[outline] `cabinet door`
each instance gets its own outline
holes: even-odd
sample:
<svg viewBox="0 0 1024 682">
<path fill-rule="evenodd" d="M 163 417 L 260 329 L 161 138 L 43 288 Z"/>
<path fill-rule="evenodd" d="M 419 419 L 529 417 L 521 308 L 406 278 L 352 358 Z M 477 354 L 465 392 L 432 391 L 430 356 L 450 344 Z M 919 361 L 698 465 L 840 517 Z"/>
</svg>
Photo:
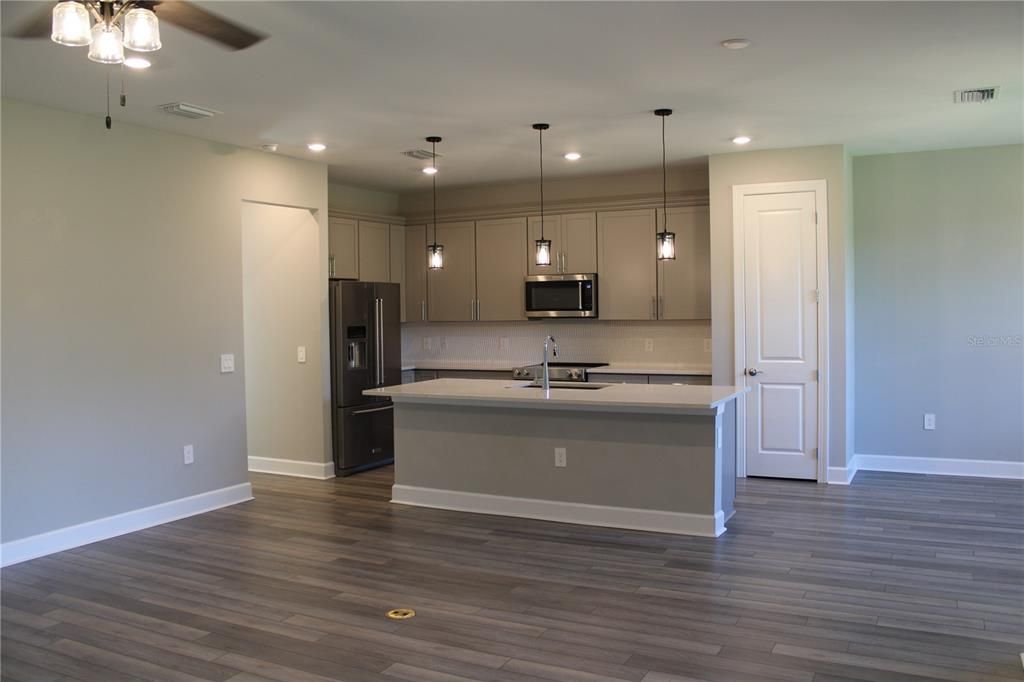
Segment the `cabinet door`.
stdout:
<svg viewBox="0 0 1024 682">
<path fill-rule="evenodd" d="M 527 218 L 476 221 L 477 314 L 478 320 L 493 321 L 520 320 L 525 319 L 524 302 L 524 282 L 527 258 L 526 237 Z"/>
<path fill-rule="evenodd" d="M 475 223 L 471 221 L 442 223 L 437 224 L 437 243 L 443 246 L 444 268 L 437 270 L 427 270 L 428 284 L 428 320 L 433 321 L 471 321 L 474 315 L 476 296 L 475 239 Z M 424 249 L 423 258 L 427 257 Z"/>
<path fill-rule="evenodd" d="M 541 238 L 541 221 L 539 216 L 529 217 L 528 222 L 529 227 L 526 247 L 527 267 L 528 274 L 533 275 L 556 274 L 560 272 L 558 254 L 563 250 L 561 230 L 561 216 L 556 215 L 552 216 L 546 215 L 544 219 L 544 238 L 551 241 L 551 266 L 536 266 L 535 249 L 535 241 Z"/>
<path fill-rule="evenodd" d="M 347 279 L 358 279 L 359 274 L 358 265 L 358 236 L 357 221 L 348 219 L 335 217 L 329 217 L 329 259 L 333 266 L 330 272 L 331 277 Z"/>
<path fill-rule="evenodd" d="M 400 308 L 401 322 L 407 321 L 405 277 L 406 256 L 405 227 L 400 225 L 389 225 L 389 282 L 400 284 L 400 298 L 401 304 Z"/>
<path fill-rule="evenodd" d="M 589 375 L 589 381 L 595 383 L 633 384 L 648 384 L 648 375 L 642 374 L 620 374 L 596 373 Z"/>
<path fill-rule="evenodd" d="M 597 213 L 598 240 L 599 308 L 599 318 L 613 320 L 647 320 L 656 318 L 657 274 L 655 244 L 655 209 Z"/>
<path fill-rule="evenodd" d="M 563 272 L 575 274 L 598 272 L 596 213 L 580 213 L 561 216 L 562 228 Z"/>
<path fill-rule="evenodd" d="M 682 207 L 668 210 L 668 230 L 675 233 L 676 260 L 658 261 L 658 283 L 659 319 L 673 320 L 710 319 L 710 228 L 709 209 L 705 207 Z"/>
<path fill-rule="evenodd" d="M 704 375 L 649 375 L 649 384 L 689 385 L 711 385 L 711 377 Z"/>
<path fill-rule="evenodd" d="M 389 233 L 389 224 L 364 221 L 359 221 L 358 225 L 359 235 L 358 241 L 359 263 L 359 280 L 370 282 L 389 282 L 389 270 L 390 260 L 388 251 Z"/>
<path fill-rule="evenodd" d="M 427 277 L 426 226 L 422 225 L 405 226 L 405 287 L 406 317 L 407 321 L 427 321 Z"/>
</svg>

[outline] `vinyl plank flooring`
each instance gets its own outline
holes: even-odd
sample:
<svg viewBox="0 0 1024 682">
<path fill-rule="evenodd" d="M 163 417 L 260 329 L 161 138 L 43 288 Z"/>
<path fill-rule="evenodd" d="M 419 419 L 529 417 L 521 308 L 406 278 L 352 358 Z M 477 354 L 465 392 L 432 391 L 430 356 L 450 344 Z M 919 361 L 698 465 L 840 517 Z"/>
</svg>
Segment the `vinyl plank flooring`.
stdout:
<svg viewBox="0 0 1024 682">
<path fill-rule="evenodd" d="M 253 474 L 255 500 L 3 569 L 0 675 L 15 682 L 170 680 L 216 682 L 396 682 L 769 682 L 999 682 L 1024 679 L 1019 654 L 1024 647 L 1024 482 L 862 472 L 850 487 L 763 479 L 738 480 L 735 516 L 722 538 L 696 538 L 390 505 L 392 470 L 387 467 L 349 478 L 321 481 Z M 413 607 L 419 614 L 410 621 L 389 621 L 383 613 L 394 607 Z"/>
</svg>

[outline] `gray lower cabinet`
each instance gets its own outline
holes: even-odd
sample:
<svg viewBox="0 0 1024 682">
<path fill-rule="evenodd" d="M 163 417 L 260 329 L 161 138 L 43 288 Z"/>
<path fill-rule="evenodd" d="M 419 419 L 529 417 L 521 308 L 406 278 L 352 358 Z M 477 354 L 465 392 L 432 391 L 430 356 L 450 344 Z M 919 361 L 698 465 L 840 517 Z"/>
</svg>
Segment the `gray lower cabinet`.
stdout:
<svg viewBox="0 0 1024 682">
<path fill-rule="evenodd" d="M 696 385 L 711 385 L 711 377 L 706 375 L 649 375 L 649 384 L 673 384 Z"/>
<path fill-rule="evenodd" d="M 589 375 L 589 381 L 597 383 L 641 384 L 648 384 L 648 376 L 644 374 L 621 374 L 599 373 L 593 373 Z"/>
<path fill-rule="evenodd" d="M 495 379 L 499 380 L 506 379 L 512 379 L 512 371 L 493 371 L 471 370 L 437 370 L 437 378 L 481 379 Z"/>
</svg>

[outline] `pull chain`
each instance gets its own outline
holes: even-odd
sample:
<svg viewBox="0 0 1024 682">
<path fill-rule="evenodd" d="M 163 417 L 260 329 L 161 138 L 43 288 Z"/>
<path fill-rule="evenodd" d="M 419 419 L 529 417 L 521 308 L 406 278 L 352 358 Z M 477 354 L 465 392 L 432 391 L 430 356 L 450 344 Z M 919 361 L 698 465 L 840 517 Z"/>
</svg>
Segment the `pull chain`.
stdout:
<svg viewBox="0 0 1024 682">
<path fill-rule="evenodd" d="M 110 73 L 108 68 L 106 75 L 106 110 L 105 125 L 108 130 L 112 128 L 112 119 L 110 113 Z"/>
<path fill-rule="evenodd" d="M 122 62 L 120 71 L 121 79 L 121 89 L 119 102 L 121 107 L 126 107 L 126 89 L 125 70 L 124 63 Z"/>
</svg>

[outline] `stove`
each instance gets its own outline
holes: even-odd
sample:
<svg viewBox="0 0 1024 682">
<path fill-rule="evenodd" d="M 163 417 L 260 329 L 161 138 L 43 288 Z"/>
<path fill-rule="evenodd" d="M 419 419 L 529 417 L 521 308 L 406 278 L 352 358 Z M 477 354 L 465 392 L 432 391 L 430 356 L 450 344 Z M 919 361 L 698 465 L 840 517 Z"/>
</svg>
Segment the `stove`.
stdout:
<svg viewBox="0 0 1024 682">
<path fill-rule="evenodd" d="M 588 369 L 606 366 L 606 363 L 556 362 L 548 362 L 550 381 L 588 382 Z M 543 375 L 543 363 L 513 369 L 513 377 L 519 379 L 540 380 Z"/>
</svg>

